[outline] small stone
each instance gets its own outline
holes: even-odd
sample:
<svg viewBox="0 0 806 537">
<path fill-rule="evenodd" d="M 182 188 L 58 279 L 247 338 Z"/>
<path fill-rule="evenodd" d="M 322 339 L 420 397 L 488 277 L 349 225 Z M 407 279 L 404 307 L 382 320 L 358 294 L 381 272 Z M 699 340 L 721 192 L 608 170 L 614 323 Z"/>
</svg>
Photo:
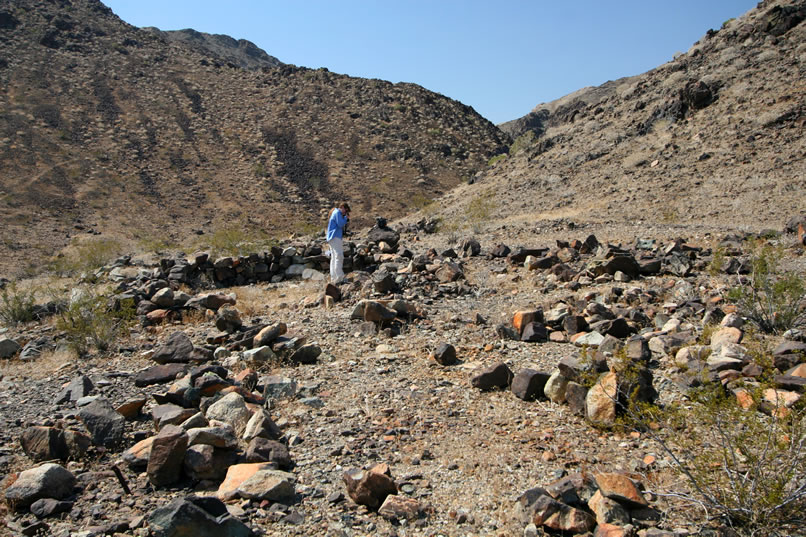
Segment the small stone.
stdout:
<svg viewBox="0 0 806 537">
<path fill-rule="evenodd" d="M 378 511 L 378 514 L 390 520 L 414 520 L 420 515 L 421 509 L 419 502 L 415 499 L 397 495 L 390 494 L 386 498 Z"/>
<path fill-rule="evenodd" d="M 513 377 L 513 373 L 505 363 L 501 362 L 489 367 L 475 374 L 471 379 L 472 386 L 483 391 L 489 391 L 495 389 L 505 389 L 509 387 Z"/>
<path fill-rule="evenodd" d="M 380 506 L 388 495 L 398 493 L 387 464 L 379 464 L 367 471 L 355 469 L 346 470 L 343 474 L 343 479 L 350 497 L 355 503 L 373 508 Z"/>
<path fill-rule="evenodd" d="M 526 368 L 518 372 L 512 379 L 511 390 L 514 395 L 520 399 L 527 401 L 535 400 L 539 397 L 544 395 L 544 389 L 550 375 L 530 368 Z"/>
<path fill-rule="evenodd" d="M 442 343 L 433 354 L 435 361 L 441 365 L 446 366 L 454 365 L 457 361 L 456 352 L 454 346 L 448 343 Z"/>
<path fill-rule="evenodd" d="M 594 476 L 602 495 L 606 497 L 622 503 L 628 507 L 646 507 L 648 503 L 630 478 L 623 474 L 617 473 L 601 473 Z"/>
</svg>

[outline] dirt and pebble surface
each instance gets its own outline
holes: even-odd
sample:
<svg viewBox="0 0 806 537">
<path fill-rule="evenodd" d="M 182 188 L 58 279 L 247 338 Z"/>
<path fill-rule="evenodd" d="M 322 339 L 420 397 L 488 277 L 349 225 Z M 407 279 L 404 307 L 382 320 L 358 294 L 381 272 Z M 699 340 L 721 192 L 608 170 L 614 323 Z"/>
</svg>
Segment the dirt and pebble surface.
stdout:
<svg viewBox="0 0 806 537">
<path fill-rule="evenodd" d="M 569 304 L 613 295 L 614 286 L 638 295 L 658 294 L 655 300 L 642 306 L 648 317 L 674 318 L 674 292 L 682 286 L 702 300 L 720 296 L 731 280 L 704 272 L 709 244 L 697 243 L 700 264 L 683 277 L 663 272 L 617 283 L 611 274 L 586 280 L 584 266 L 593 256 L 570 262 L 577 275 L 566 282 L 545 270 L 534 270 L 488 254 L 500 243 L 558 250 L 555 240 L 585 240 L 589 234 L 630 247 L 637 238 L 626 225 L 622 236 L 593 226 L 573 226 L 562 220 L 545 232 L 501 240 L 502 231 L 491 232 L 481 243 L 481 255 L 458 258 L 464 277 L 452 282 L 438 282 L 429 268 L 405 277 L 396 294 L 372 292 L 355 273 L 341 289 L 345 298 L 333 304 L 323 297 L 323 281 L 270 282 L 215 291 L 232 294 L 245 327 L 285 323 L 287 340 L 298 336 L 322 350 L 313 364 L 293 364 L 279 356 L 261 364 L 237 359 L 242 349 L 217 355 L 230 379 L 247 367 L 255 367 L 260 379 L 252 394 L 258 403 L 268 375 L 292 379 L 295 393 L 271 397 L 264 402 L 292 459 L 293 495 L 279 500 L 236 498 L 227 500 L 227 509 L 259 535 L 510 535 L 539 534 L 545 529 L 527 526 L 517 510 L 518 498 L 530 488 L 543 487 L 569 474 L 606 472 L 629 475 L 642 484 L 655 515 L 640 521 L 634 517 L 630 531 L 697 534 L 705 523 L 700 513 L 667 501 L 658 492 L 686 489 L 673 474 L 667 456 L 643 433 L 595 428 L 567 405 L 544 399 L 522 401 L 507 389 L 482 391 L 471 386 L 471 378 L 482 368 L 503 362 L 515 373 L 527 368 L 552 374 L 561 359 L 579 355 L 580 347 L 564 341 L 527 342 L 509 338 L 500 326 L 511 326 L 515 311 L 551 308 L 559 299 Z M 115 445 L 90 447 L 84 456 L 61 462 L 77 478 L 69 502 L 41 521 L 25 508 L 5 512 L 6 531 L 31 535 L 158 535 L 152 512 L 188 495 L 215 496 L 221 480 L 191 480 L 185 472 L 171 484 L 155 487 L 152 466 L 136 470 L 121 461 L 123 451 L 156 433 L 151 414 L 171 382 L 137 388 L 135 380 L 139 372 L 155 365 L 153 356 L 173 333 L 182 332 L 200 349 L 213 334 L 222 337 L 216 322 L 222 315 L 210 311 L 133 327 L 114 354 L 77 359 L 59 345 L 60 337 L 51 320 L 10 328 L 1 337 L 24 343 L 44 338 L 57 344 L 30 361 L 16 356 L 2 362 L 0 386 L 0 458 L 6 491 L 20 472 L 38 465 L 21 448 L 22 433 L 34 425 L 87 432 L 81 412 L 98 396 L 116 407 L 130 400 L 146 400 L 142 413 L 126 421 L 121 442 Z M 350 499 L 343 476 L 350 469 L 368 469 L 380 463 L 387 465 L 400 496 L 416 500 L 415 517 L 387 517 Z M 376 331 L 354 313 L 360 301 L 396 298 L 415 305 L 420 315 L 393 322 L 392 330 Z M 670 357 L 654 355 L 649 364 L 660 401 L 680 399 L 683 393 L 671 377 Z M 450 236 L 404 232 L 398 251 L 409 248 L 415 257 L 433 247 L 441 255 L 451 246 L 461 255 L 460 243 L 449 244 Z M 93 384 L 85 398 L 64 396 L 65 386 L 84 374 Z M 431 355 L 444 343 L 454 345 L 457 362 L 440 366 Z M 781 235 L 776 241 L 790 248 L 792 263 L 803 273 L 802 247 L 792 247 L 793 236 Z M 658 253 L 680 230 L 670 229 L 667 236 L 656 234 Z M 703 324 L 682 317 L 683 324 L 691 322 L 696 340 Z M 718 242 L 722 237 L 715 234 L 702 238 Z M 651 324 L 642 333 L 659 329 Z"/>
</svg>

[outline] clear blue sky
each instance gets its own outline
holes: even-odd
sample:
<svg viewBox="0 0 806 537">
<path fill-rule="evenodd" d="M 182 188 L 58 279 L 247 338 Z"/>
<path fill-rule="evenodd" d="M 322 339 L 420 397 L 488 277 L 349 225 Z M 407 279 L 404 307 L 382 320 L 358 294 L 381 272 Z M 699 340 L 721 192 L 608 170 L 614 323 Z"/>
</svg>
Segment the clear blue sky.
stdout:
<svg viewBox="0 0 806 537">
<path fill-rule="evenodd" d="M 508 0 L 498 2 L 475 0 L 180 0 L 103 0 L 120 18 L 137 27 L 155 26 L 163 30 L 192 29 L 250 40 L 282 62 L 361 77 L 416 83 L 469 105 L 496 124 L 523 116 L 540 103 L 550 101 L 586 86 L 597 85 L 616 78 L 638 74 L 671 60 L 675 53 L 686 51 L 711 28 L 718 29 L 728 18 L 737 17 L 756 5 L 756 0 Z"/>
</svg>

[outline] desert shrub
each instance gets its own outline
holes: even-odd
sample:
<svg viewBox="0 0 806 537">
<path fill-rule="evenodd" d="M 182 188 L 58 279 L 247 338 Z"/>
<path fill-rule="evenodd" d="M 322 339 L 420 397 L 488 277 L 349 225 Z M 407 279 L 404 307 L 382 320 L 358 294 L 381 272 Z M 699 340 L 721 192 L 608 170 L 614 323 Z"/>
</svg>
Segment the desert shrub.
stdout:
<svg viewBox="0 0 806 537">
<path fill-rule="evenodd" d="M 524 149 L 530 146 L 534 143 L 538 136 L 532 131 L 528 131 L 523 134 L 517 137 L 512 144 L 509 149 L 509 155 L 515 155 Z"/>
<path fill-rule="evenodd" d="M 35 289 L 25 290 L 20 289 L 15 282 L 11 282 L 2 288 L 0 292 L 0 322 L 6 325 L 14 325 L 20 323 L 28 322 L 34 319 L 35 293 Z"/>
<path fill-rule="evenodd" d="M 720 246 L 713 250 L 712 256 L 707 268 L 708 274 L 713 277 L 720 275 L 727 259 L 726 250 L 724 247 Z"/>
<path fill-rule="evenodd" d="M 755 248 L 750 257 L 750 277 L 739 279 L 740 284 L 728 293 L 728 299 L 738 306 L 741 313 L 753 322 L 763 331 L 769 333 L 777 333 L 806 324 L 806 314 L 801 303 L 806 293 L 806 285 L 802 276 L 794 272 L 780 270 L 780 264 L 783 254 L 781 250 L 768 245 Z"/>
<path fill-rule="evenodd" d="M 492 157 L 488 160 L 488 166 L 491 166 L 504 159 L 508 157 L 507 153 L 503 153 Z"/>
<path fill-rule="evenodd" d="M 787 535 L 806 522 L 806 414 L 803 403 L 790 408 L 762 403 L 762 389 L 748 390 L 755 402 L 750 409 L 741 408 L 736 397 L 718 383 L 709 383 L 689 392 L 690 404 L 670 405 L 662 409 L 654 405 L 635 406 L 627 410 L 631 418 L 658 444 L 671 460 L 673 468 L 683 476 L 689 487 L 678 487 L 663 496 L 697 505 L 702 508 L 708 520 L 719 522 L 730 527 L 740 535 Z M 766 405 L 766 414 L 758 411 Z"/>
<path fill-rule="evenodd" d="M 69 304 L 59 315 L 56 322 L 56 327 L 63 332 L 70 348 L 75 351 L 78 356 L 84 356 L 94 348 L 102 354 L 111 350 L 119 337 L 123 335 L 134 319 L 135 313 L 133 300 L 120 304 L 118 309 L 111 308 L 107 298 L 90 291 L 85 290 L 72 299 Z"/>
<path fill-rule="evenodd" d="M 97 238 L 74 243 L 67 253 L 58 257 L 51 262 L 51 269 L 58 273 L 67 275 L 93 271 L 111 262 L 123 252 L 123 246 L 119 241 L 109 238 Z"/>
<path fill-rule="evenodd" d="M 466 207 L 465 212 L 468 222 L 472 225 L 488 220 L 497 205 L 495 200 L 493 191 L 488 191 L 483 193 L 482 193 L 470 201 Z"/>
<path fill-rule="evenodd" d="M 229 255 L 234 256 L 247 254 L 266 249 L 277 243 L 271 237 L 261 230 L 254 229 L 254 224 L 244 223 L 234 223 L 229 225 L 218 227 L 210 234 L 204 244 L 197 245 L 197 249 L 203 249 L 208 246 L 214 255 Z"/>
</svg>

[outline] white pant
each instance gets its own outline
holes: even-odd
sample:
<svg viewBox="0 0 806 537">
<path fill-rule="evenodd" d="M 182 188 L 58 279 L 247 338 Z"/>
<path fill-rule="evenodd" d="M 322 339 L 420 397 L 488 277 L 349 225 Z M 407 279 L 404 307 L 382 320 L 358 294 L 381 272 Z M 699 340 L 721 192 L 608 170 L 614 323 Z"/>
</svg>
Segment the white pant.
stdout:
<svg viewBox="0 0 806 537">
<path fill-rule="evenodd" d="M 344 280 L 343 263 L 344 258 L 343 247 L 343 239 L 335 237 L 328 242 L 331 251 L 330 260 L 330 276 L 331 282 L 335 284 L 339 283 Z"/>
</svg>

